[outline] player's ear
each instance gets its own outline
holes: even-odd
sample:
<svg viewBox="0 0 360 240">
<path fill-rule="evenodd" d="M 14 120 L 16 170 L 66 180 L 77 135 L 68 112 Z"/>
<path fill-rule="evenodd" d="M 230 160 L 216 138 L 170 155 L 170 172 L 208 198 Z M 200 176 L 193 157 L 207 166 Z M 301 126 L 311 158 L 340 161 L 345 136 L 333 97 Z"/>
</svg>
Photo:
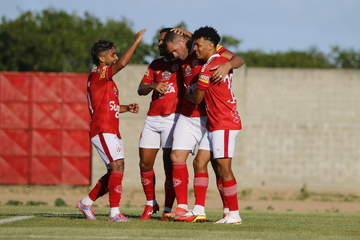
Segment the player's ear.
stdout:
<svg viewBox="0 0 360 240">
<path fill-rule="evenodd" d="M 105 60 L 106 59 L 102 56 L 98 56 L 98 58 L 100 62 L 104 62 Z"/>
</svg>

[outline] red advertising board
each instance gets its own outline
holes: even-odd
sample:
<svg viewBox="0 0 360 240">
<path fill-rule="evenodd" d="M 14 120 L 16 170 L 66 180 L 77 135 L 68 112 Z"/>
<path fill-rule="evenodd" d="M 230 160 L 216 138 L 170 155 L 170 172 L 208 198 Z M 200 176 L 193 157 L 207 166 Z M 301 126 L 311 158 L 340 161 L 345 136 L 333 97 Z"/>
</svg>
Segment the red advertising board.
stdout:
<svg viewBox="0 0 360 240">
<path fill-rule="evenodd" d="M 0 184 L 30 184 L 53 185 L 90 185 L 91 177 L 91 147 L 88 135 L 89 114 L 87 105 L 86 88 L 87 74 L 52 73 L 0 72 Z"/>
</svg>

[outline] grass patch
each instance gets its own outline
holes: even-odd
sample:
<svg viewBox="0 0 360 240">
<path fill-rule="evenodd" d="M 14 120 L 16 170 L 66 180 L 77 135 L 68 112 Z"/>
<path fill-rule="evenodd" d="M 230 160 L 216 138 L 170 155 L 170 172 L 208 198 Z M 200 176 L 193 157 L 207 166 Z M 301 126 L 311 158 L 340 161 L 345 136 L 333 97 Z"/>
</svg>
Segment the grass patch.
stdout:
<svg viewBox="0 0 360 240">
<path fill-rule="evenodd" d="M 157 212 L 150 221 L 143 221 L 138 219 L 142 212 L 142 208 L 121 208 L 123 214 L 130 218 L 131 222 L 107 222 L 109 208 L 95 208 L 98 220 L 94 221 L 85 220 L 82 214 L 73 207 L 28 206 L 24 205 L 17 206 L 5 205 L 0 208 L 0 217 L 1 221 L 19 216 L 37 216 L 29 219 L 0 224 L 1 231 L 0 239 L 31 239 L 35 238 L 46 239 L 145 239 L 270 239 L 284 240 L 282 239 L 359 239 L 360 213 L 350 214 L 332 212 L 320 213 L 304 213 L 244 210 L 240 212 L 244 223 L 240 225 L 217 225 L 212 223 L 221 218 L 222 210 L 207 209 L 208 222 L 204 223 L 165 222 L 159 221 L 161 214 Z"/>
</svg>

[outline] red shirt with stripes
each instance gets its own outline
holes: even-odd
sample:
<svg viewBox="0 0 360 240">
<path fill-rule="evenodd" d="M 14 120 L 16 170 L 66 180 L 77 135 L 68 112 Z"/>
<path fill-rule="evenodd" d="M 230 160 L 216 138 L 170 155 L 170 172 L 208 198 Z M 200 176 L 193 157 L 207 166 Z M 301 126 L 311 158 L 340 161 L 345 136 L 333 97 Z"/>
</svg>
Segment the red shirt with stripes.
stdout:
<svg viewBox="0 0 360 240">
<path fill-rule="evenodd" d="M 211 78 L 214 72 L 215 71 L 210 71 L 211 68 L 217 65 L 224 63 L 228 61 L 227 59 L 222 57 L 218 54 L 216 54 L 211 56 L 207 62 L 203 67 L 200 72 L 197 87 L 198 89 L 206 91 L 204 97 L 208 118 L 206 129 L 210 132 L 218 130 L 238 130 L 242 129 L 241 120 L 237 110 L 237 102 L 235 96 L 232 91 L 232 69 L 221 82 L 217 83 L 212 82 Z"/>
<path fill-rule="evenodd" d="M 195 92 L 199 76 L 202 66 L 207 62 L 204 60 L 198 59 L 192 47 L 192 49 L 189 55 L 185 60 L 181 61 L 181 67 L 183 74 L 185 87 L 191 91 L 189 92 Z M 190 117 L 195 117 L 206 116 L 205 103 L 196 104 L 188 100 L 184 99 L 183 106 L 181 112 L 182 115 Z M 227 49 L 218 44 L 217 51 L 220 55 L 227 50 Z"/>
<path fill-rule="evenodd" d="M 112 65 L 108 66 L 101 66 L 94 68 L 91 72 L 88 77 L 87 88 L 88 102 L 91 119 L 90 124 L 89 134 L 91 138 L 100 133 L 112 133 L 117 135 L 121 140 L 121 136 L 119 130 L 119 112 L 120 110 L 119 93 L 118 89 L 115 83 L 112 79 Z"/>
</svg>

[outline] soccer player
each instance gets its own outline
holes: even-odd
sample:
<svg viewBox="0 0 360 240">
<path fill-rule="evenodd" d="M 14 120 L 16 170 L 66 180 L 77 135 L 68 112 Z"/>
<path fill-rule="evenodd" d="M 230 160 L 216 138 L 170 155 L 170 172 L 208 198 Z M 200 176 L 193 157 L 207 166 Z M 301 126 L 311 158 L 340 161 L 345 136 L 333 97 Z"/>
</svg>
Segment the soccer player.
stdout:
<svg viewBox="0 0 360 240">
<path fill-rule="evenodd" d="M 227 59 L 220 56 L 216 50 L 217 46 L 220 41 L 220 37 L 215 29 L 210 27 L 202 27 L 194 32 L 193 37 L 195 44 L 194 49 L 198 58 L 207 61 L 200 72 L 195 94 L 186 93 L 186 98 L 197 104 L 201 103 L 205 100 L 208 119 L 206 127 L 207 130 L 200 143 L 199 149 L 206 150 L 210 149 L 212 158 L 209 153 L 205 156 L 203 154 L 204 162 L 213 158 L 216 176 L 217 174 L 222 182 L 225 200 L 229 206 L 229 214 L 215 223 L 220 224 L 241 224 L 241 218 L 239 213 L 237 195 L 237 185 L 236 180 L 231 168 L 231 163 L 235 147 L 235 139 L 242 127 L 240 117 L 237 110 L 237 102 L 231 88 L 232 84 L 232 70 L 227 74 L 222 81 L 215 83 L 213 80 L 213 74 L 212 67 L 228 61 Z M 191 218 L 198 214 L 194 211 L 187 215 Z"/>
<path fill-rule="evenodd" d="M 167 53 L 164 47 L 163 41 L 165 34 L 171 30 L 171 28 L 165 28 L 160 31 L 158 42 L 158 47 L 161 58 L 155 59 L 148 67 L 144 76 L 139 85 L 138 92 L 139 95 L 147 95 L 152 91 L 152 98 L 145 122 L 141 133 L 139 145 L 140 167 L 141 181 L 147 201 L 140 219 L 145 220 L 150 219 L 151 215 L 159 210 L 159 206 L 156 200 L 155 193 L 155 173 L 153 168 L 156 156 L 161 146 L 163 150 L 163 162 L 165 174 L 165 181 L 164 185 L 165 191 L 165 200 L 163 213 L 171 212 L 175 197 L 172 179 L 172 165 L 170 156 L 172 145 L 173 130 L 180 111 L 185 89 L 183 85 L 183 80 L 181 76 L 179 61 L 171 54 Z M 160 220 L 168 220 L 163 217 Z"/>
<path fill-rule="evenodd" d="M 199 142 L 206 130 L 205 126 L 207 121 L 206 111 L 204 103 L 196 104 L 190 101 L 185 100 L 178 120 L 175 127 L 173 136 L 173 143 L 171 155 L 173 170 L 173 181 L 176 199 L 177 199 L 177 206 L 172 212 L 164 214 L 165 218 L 178 220 L 176 218 L 188 212 L 188 171 L 186 163 L 187 157 L 190 153 L 194 153 L 195 147 Z M 185 87 L 190 91 L 195 91 L 199 73 L 206 60 L 198 59 L 194 51 L 194 43 L 191 39 L 191 33 L 185 31 L 171 31 L 165 35 L 164 41 L 168 52 L 181 59 L 181 67 L 183 74 Z M 243 59 L 222 47 L 218 44 L 217 53 L 230 60 L 219 65 L 214 66 L 212 69 L 214 73 L 213 78 L 219 81 L 228 73 L 230 69 L 239 67 L 244 63 Z M 194 189 L 199 187 L 202 197 L 197 198 L 200 203 L 198 205 L 204 205 L 205 199 L 205 195 L 208 184 L 207 162 L 203 163 L 198 161 L 194 161 L 194 171 L 195 169 Z M 205 221 L 207 217 L 203 216 L 201 219 L 200 217 L 195 221 Z M 204 212 L 204 208 L 196 210 L 199 212 Z"/>
<path fill-rule="evenodd" d="M 124 173 L 124 151 L 123 142 L 119 130 L 119 114 L 125 112 L 138 113 L 139 108 L 138 104 L 134 103 L 127 105 L 120 105 L 119 98 L 119 91 L 112 77 L 126 66 L 131 59 L 146 30 L 144 29 L 135 34 L 134 40 L 132 44 L 119 59 L 116 50 L 112 42 L 101 40 L 97 41 L 92 47 L 91 51 L 92 61 L 96 66 L 91 72 L 88 77 L 87 89 L 89 109 L 91 118 L 89 135 L 92 143 L 98 152 L 107 167 L 108 172 L 101 178 L 87 196 L 78 202 L 76 207 L 85 215 L 86 219 L 94 220 L 96 219 L 92 203 L 109 191 L 109 202 L 110 206 L 109 221 L 129 221 L 121 212 L 119 208 L 122 191 L 122 181 Z"/>
</svg>

